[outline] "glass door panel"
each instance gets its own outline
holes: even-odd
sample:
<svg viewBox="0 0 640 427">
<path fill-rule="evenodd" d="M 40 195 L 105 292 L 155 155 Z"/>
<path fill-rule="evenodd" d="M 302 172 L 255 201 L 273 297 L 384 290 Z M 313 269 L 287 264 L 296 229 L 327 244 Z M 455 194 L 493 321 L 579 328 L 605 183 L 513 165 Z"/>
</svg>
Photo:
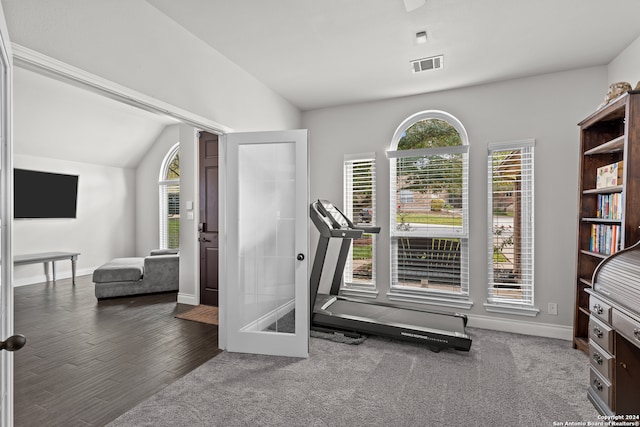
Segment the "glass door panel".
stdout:
<svg viewBox="0 0 640 427">
<path fill-rule="evenodd" d="M 227 351 L 234 351 L 307 357 L 308 349 L 307 221 L 306 209 L 308 197 L 307 186 L 306 131 L 227 134 L 228 165 L 228 190 L 227 222 L 229 226 L 228 241 L 228 260 Z M 267 138 L 263 140 L 256 139 L 260 135 Z"/>
</svg>

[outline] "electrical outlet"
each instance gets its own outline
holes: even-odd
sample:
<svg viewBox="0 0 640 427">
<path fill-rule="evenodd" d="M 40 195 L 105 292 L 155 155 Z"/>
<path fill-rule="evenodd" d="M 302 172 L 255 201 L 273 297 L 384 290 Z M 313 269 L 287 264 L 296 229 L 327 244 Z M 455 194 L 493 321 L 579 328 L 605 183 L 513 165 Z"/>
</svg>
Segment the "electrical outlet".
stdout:
<svg viewBox="0 0 640 427">
<path fill-rule="evenodd" d="M 550 303 L 552 302 L 548 303 L 548 314 L 553 315 L 557 315 L 558 313 L 557 307 L 557 303 Z"/>
</svg>

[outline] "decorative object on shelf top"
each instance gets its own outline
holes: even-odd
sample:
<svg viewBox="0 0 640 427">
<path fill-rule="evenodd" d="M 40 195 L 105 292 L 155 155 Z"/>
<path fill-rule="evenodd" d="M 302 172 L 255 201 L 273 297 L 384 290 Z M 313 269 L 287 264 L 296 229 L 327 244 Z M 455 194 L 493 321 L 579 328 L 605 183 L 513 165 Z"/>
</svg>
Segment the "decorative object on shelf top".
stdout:
<svg viewBox="0 0 640 427">
<path fill-rule="evenodd" d="M 632 90 L 631 84 L 627 82 L 617 82 L 610 85 L 608 91 L 602 104 L 597 108 L 599 109 L 605 106 L 614 99 L 623 94 L 631 90 Z"/>
<path fill-rule="evenodd" d="M 634 89 L 635 90 L 640 90 L 640 82 L 639 80 Z"/>
</svg>

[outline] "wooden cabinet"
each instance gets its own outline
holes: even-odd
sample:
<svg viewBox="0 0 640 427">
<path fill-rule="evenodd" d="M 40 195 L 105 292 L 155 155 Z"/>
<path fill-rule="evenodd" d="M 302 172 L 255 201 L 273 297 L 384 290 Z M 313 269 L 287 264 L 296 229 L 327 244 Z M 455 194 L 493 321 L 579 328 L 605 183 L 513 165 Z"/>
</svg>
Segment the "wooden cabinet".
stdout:
<svg viewBox="0 0 640 427">
<path fill-rule="evenodd" d="M 610 254 L 636 243 L 640 237 L 640 91 L 630 91 L 609 103 L 580 122 L 580 157 L 578 239 L 578 248 L 575 290 L 576 294 L 575 301 L 574 333 L 573 346 L 589 354 L 589 326 L 591 311 L 588 292 L 592 285 L 592 276 L 597 265 Z M 598 173 L 603 167 L 617 163 L 622 170 L 621 174 L 622 182 L 610 187 L 597 188 Z"/>
<path fill-rule="evenodd" d="M 589 328 L 590 382 L 587 394 L 589 399 L 602 415 L 631 415 L 636 417 L 640 416 L 640 322 L 639 313 L 634 312 L 614 301 L 610 301 L 596 290 L 589 290 L 590 296 L 591 313 Z M 638 418 L 627 418 L 631 422 L 640 421 Z"/>
</svg>

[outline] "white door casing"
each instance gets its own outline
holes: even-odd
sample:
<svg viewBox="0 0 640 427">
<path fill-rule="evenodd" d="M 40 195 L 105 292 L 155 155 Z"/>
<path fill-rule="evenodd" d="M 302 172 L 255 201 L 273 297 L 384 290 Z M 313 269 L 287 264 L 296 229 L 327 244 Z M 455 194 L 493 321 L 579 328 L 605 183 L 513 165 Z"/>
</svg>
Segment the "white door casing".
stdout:
<svg viewBox="0 0 640 427">
<path fill-rule="evenodd" d="M 13 264 L 12 241 L 13 204 L 13 186 L 12 117 L 12 64 L 11 47 L 3 11 L 0 4 L 0 340 L 4 341 L 13 335 L 14 330 L 13 299 Z M 9 427 L 13 425 L 13 354 L 8 351 L 0 351 L 0 427 Z"/>
</svg>

